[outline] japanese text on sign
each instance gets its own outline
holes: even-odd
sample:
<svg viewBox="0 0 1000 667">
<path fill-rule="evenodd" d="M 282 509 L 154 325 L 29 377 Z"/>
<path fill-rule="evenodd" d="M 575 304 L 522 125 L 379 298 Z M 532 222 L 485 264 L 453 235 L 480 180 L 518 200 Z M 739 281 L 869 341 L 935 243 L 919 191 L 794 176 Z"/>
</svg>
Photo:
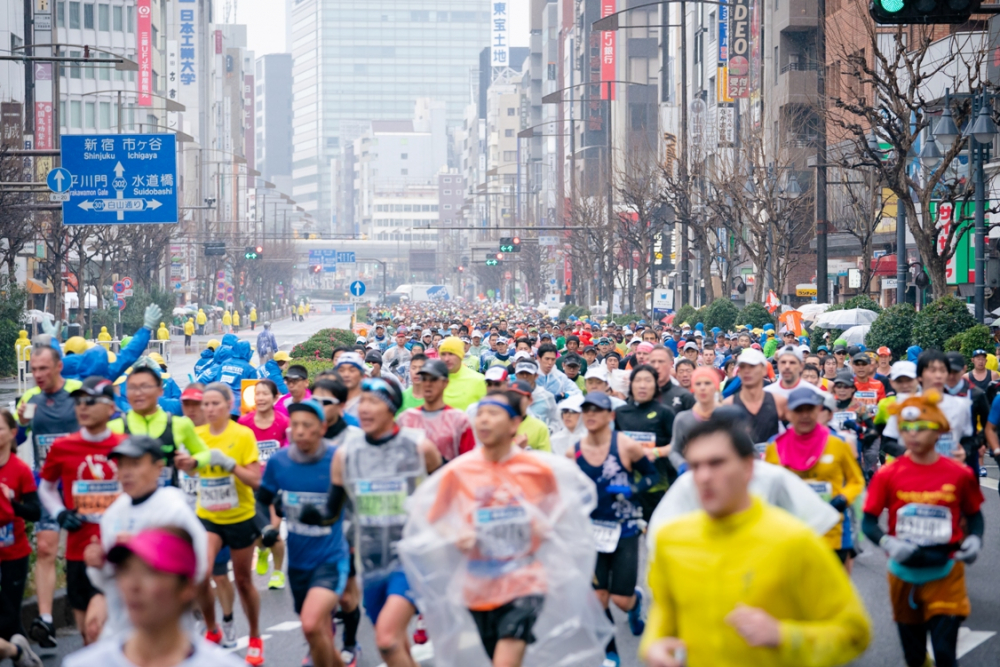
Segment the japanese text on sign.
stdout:
<svg viewBox="0 0 1000 667">
<path fill-rule="evenodd" d="M 509 61 L 508 20 L 509 20 L 507 2 L 499 2 L 493 1 L 491 5 L 491 64 L 495 67 L 504 67 L 508 65 Z"/>
</svg>

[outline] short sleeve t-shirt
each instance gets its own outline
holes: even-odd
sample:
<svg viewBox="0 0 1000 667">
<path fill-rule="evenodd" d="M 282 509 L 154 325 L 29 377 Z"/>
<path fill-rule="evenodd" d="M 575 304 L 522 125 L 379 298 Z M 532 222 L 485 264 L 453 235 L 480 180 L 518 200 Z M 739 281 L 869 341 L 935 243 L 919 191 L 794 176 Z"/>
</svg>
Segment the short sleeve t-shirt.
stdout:
<svg viewBox="0 0 1000 667">
<path fill-rule="evenodd" d="M 239 418 L 238 423 L 248 428 L 253 432 L 256 439 L 261 463 L 265 464 L 279 449 L 287 446 L 287 432 L 290 421 L 287 416 L 275 411 L 273 423 L 266 429 L 259 428 L 255 422 L 255 413 L 249 413 Z"/>
<path fill-rule="evenodd" d="M 234 474 L 216 466 L 205 466 L 198 469 L 198 499 L 196 509 L 198 517 L 220 525 L 233 524 L 252 519 L 255 514 L 255 502 L 252 488 L 241 481 Z M 246 466 L 260 460 L 254 432 L 245 426 L 229 421 L 225 430 L 217 435 L 211 434 L 211 426 L 207 424 L 197 427 L 196 431 L 209 449 L 218 449 L 234 459 L 237 465 Z"/>
<path fill-rule="evenodd" d="M 423 430 L 427 438 L 434 443 L 445 460 L 450 461 L 475 448 L 475 441 L 468 417 L 464 411 L 445 406 L 442 410 L 431 412 L 421 407 L 409 409 L 397 418 L 397 424 L 401 427 Z"/>
<path fill-rule="evenodd" d="M 62 481 L 63 503 L 67 509 L 76 509 L 84 523 L 80 530 L 67 532 L 66 560 L 83 561 L 83 550 L 93 537 L 100 537 L 99 522 L 105 511 L 122 492 L 117 477 L 117 464 L 107 456 L 126 436 L 112 433 L 105 439 L 95 442 L 84 439 L 78 432 L 58 439 L 53 443 L 41 473 L 41 479 L 50 482 Z"/>
<path fill-rule="evenodd" d="M 39 472 L 43 468 L 47 454 L 56 439 L 79 430 L 75 410 L 75 404 L 70 395 L 71 385 L 68 381 L 59 391 L 49 394 L 40 391 L 29 398 L 25 403 L 34 405 L 34 415 L 31 421 L 34 463 L 34 469 Z"/>
<path fill-rule="evenodd" d="M 984 500 L 977 481 L 968 467 L 944 457 L 929 465 L 915 463 L 909 456 L 903 456 L 880 469 L 870 481 L 864 513 L 878 516 L 883 509 L 888 509 L 888 533 L 921 546 L 946 545 L 959 546 L 964 536 L 960 523 L 963 516 L 978 512 Z"/>
<path fill-rule="evenodd" d="M 12 452 L 6 464 L 0 467 L 0 483 L 4 484 L 14 492 L 14 502 L 21 502 L 24 494 L 33 492 L 37 490 L 33 474 L 29 466 Z M 31 546 L 26 536 L 24 519 L 20 517 L 14 517 L 13 521 L 0 526 L 0 561 L 16 560 L 28 556 L 31 552 Z"/>
</svg>

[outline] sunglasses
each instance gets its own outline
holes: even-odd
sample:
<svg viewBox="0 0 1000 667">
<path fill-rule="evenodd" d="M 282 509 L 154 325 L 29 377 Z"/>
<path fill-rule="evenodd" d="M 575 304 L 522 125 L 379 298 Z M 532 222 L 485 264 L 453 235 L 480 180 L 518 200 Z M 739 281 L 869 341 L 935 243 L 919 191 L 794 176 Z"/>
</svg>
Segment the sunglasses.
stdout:
<svg viewBox="0 0 1000 667">
<path fill-rule="evenodd" d="M 842 355 L 846 355 L 846 352 L 842 351 L 836 351 L 838 352 L 834 352 L 834 354 L 839 356 Z"/>
<path fill-rule="evenodd" d="M 339 405 L 340 401 L 335 398 L 329 397 L 319 397 L 313 396 L 313 399 L 317 401 L 320 405 L 324 406 L 330 406 Z"/>
<path fill-rule="evenodd" d="M 79 396 L 74 399 L 75 404 L 79 406 L 83 405 L 88 406 L 93 406 L 99 404 L 113 405 L 113 401 L 110 399 L 105 397 L 85 396 Z"/>
</svg>

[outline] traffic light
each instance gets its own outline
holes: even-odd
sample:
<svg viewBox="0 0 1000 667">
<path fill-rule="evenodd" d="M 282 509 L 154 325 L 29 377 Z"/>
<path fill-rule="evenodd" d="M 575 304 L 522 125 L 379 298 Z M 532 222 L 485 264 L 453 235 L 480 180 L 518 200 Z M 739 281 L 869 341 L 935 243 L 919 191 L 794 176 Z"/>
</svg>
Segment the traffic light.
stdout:
<svg viewBox="0 0 1000 667">
<path fill-rule="evenodd" d="M 516 236 L 512 238 L 512 248 L 509 252 L 521 252 L 521 239 Z"/>
<path fill-rule="evenodd" d="M 502 255 L 498 253 L 496 256 L 491 257 L 487 257 L 485 262 L 486 266 L 498 266 L 502 257 Z"/>
<path fill-rule="evenodd" d="M 259 260 L 262 256 L 262 251 L 263 249 L 260 245 L 255 247 L 245 247 L 245 260 Z"/>
<path fill-rule="evenodd" d="M 513 252 L 513 237 L 501 237 L 500 240 L 500 248 L 499 248 L 501 252 Z"/>
<path fill-rule="evenodd" d="M 315 265 L 311 267 L 311 272 L 315 274 L 319 274 L 322 270 L 322 266 L 320 265 Z"/>
<path fill-rule="evenodd" d="M 969 21 L 971 15 L 979 9 L 981 0 L 870 0 L 869 13 L 877 24 L 960 24 Z"/>
</svg>

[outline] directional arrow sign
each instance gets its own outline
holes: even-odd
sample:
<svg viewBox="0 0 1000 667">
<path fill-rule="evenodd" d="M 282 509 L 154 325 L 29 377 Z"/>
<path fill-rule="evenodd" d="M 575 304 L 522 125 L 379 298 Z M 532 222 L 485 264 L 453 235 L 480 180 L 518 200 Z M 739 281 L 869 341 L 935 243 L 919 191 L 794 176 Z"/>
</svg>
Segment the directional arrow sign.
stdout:
<svg viewBox="0 0 1000 667">
<path fill-rule="evenodd" d="M 56 193 L 63 193 L 70 189 L 72 182 L 72 175 L 66 168 L 58 167 L 49 171 L 46 179 L 49 189 Z"/>
<path fill-rule="evenodd" d="M 366 288 L 365 284 L 360 281 L 353 281 L 350 286 L 350 291 L 352 296 L 359 297 L 365 294 Z"/>
</svg>

